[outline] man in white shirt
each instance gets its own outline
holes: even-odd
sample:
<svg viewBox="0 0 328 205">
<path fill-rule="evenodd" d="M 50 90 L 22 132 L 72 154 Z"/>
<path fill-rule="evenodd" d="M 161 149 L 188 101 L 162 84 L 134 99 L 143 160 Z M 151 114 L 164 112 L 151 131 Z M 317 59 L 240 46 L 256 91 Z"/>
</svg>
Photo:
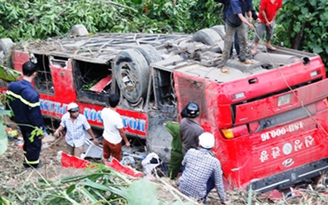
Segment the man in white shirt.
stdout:
<svg viewBox="0 0 328 205">
<path fill-rule="evenodd" d="M 102 111 L 101 113 L 101 117 L 103 121 L 104 130 L 103 135 L 104 138 L 103 143 L 103 162 L 106 163 L 110 157 L 111 156 L 115 158 L 119 161 L 121 161 L 122 155 L 121 156 L 122 146 L 122 138 L 125 142 L 126 147 L 130 147 L 130 144 L 127 138 L 123 129 L 123 124 L 122 119 L 119 113 L 116 112 L 116 109 L 119 102 L 119 96 L 116 94 L 111 94 L 109 97 L 109 106 L 105 107 Z"/>
</svg>

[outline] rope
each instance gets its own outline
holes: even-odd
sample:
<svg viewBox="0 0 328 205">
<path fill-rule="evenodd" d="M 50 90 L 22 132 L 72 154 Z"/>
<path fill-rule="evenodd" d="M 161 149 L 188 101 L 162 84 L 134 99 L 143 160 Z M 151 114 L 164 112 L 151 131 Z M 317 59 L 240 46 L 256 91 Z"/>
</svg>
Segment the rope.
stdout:
<svg viewBox="0 0 328 205">
<path fill-rule="evenodd" d="M 312 116 L 308 109 L 305 106 L 303 101 L 297 96 L 295 91 L 288 83 L 284 75 L 279 67 L 275 68 L 278 70 L 281 76 L 284 81 L 284 82 L 290 91 L 292 91 L 293 95 L 293 96 L 297 98 L 301 104 L 301 106 L 306 112 L 309 118 L 311 118 L 325 134 L 328 136 L 328 133 L 318 121 L 313 117 Z M 265 50 L 267 54 L 268 58 L 273 65 L 274 63 L 271 57 L 268 52 L 267 48 L 265 45 Z M 255 35 L 261 40 L 259 41 L 263 41 L 262 38 L 263 37 L 258 36 L 258 35 L 255 30 L 254 35 Z M 273 27 L 269 28 L 272 29 L 272 28 Z M 272 33 L 272 30 L 271 31 Z M 273 36 L 273 33 L 272 34 Z"/>
</svg>

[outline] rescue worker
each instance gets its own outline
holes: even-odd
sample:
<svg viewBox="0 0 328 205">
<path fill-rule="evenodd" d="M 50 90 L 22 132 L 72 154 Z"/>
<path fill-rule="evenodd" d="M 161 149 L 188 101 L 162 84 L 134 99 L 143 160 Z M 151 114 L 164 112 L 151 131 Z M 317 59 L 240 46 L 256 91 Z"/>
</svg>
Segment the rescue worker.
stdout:
<svg viewBox="0 0 328 205">
<path fill-rule="evenodd" d="M 54 133 L 54 137 L 58 137 L 60 132 L 66 128 L 66 133 L 65 140 L 69 147 L 69 154 L 73 155 L 77 157 L 81 157 L 82 153 L 84 152 L 85 136 L 85 129 L 93 139 L 93 141 L 95 145 L 99 145 L 99 143 L 94 134 L 89 123 L 84 115 L 79 113 L 79 108 L 77 104 L 73 102 L 68 105 L 68 112 L 66 113 L 62 116 L 60 125 L 56 130 Z"/>
<path fill-rule="evenodd" d="M 186 113 L 186 118 L 183 118 L 180 123 L 180 134 L 182 142 L 183 152 L 184 155 L 190 148 L 197 148 L 198 146 L 198 136 L 204 132 L 204 130 L 197 121 L 196 118 L 199 116 L 200 112 L 198 104 L 194 102 L 189 102 L 184 109 Z"/>
<path fill-rule="evenodd" d="M 168 175 L 171 179 L 175 179 L 178 175 L 178 174 L 181 170 L 181 163 L 183 159 L 182 143 L 180 135 L 180 125 L 178 122 L 170 121 L 164 124 L 166 128 L 171 135 L 172 137 L 171 148 L 170 163 L 169 161 Z M 184 108 L 181 113 L 181 117 L 184 118 L 186 117 L 186 112 Z"/>
<path fill-rule="evenodd" d="M 37 65 L 32 62 L 28 61 L 22 65 L 23 78 L 21 81 L 15 82 L 11 82 L 8 87 L 6 100 L 7 100 L 8 109 L 12 109 L 13 115 L 11 118 L 19 127 L 21 131 L 24 141 L 23 149 L 24 153 L 24 159 L 23 164 L 25 168 L 33 167 L 37 168 L 41 166 L 40 160 L 39 160 L 44 133 L 45 127 L 43 118 L 41 112 L 39 99 L 39 95 L 33 87 L 32 82 L 37 75 Z M 38 128 L 37 132 L 34 131 Z"/>
<path fill-rule="evenodd" d="M 182 175 L 179 179 L 179 188 L 181 192 L 190 197 L 196 198 L 200 202 L 206 203 L 206 199 L 209 192 L 215 187 L 222 204 L 228 205 L 227 201 L 223 183 L 222 175 L 222 171 L 220 162 L 213 154 L 211 150 L 215 143 L 214 135 L 205 131 L 204 133 L 199 136 L 199 144 L 197 149 L 189 149 L 183 159 L 182 164 L 185 168 Z"/>
</svg>

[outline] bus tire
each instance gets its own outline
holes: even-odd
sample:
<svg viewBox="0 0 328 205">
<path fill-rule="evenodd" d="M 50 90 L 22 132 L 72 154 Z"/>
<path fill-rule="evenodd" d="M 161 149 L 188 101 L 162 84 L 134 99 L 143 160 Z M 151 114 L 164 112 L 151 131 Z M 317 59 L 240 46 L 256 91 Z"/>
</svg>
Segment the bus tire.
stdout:
<svg viewBox="0 0 328 205">
<path fill-rule="evenodd" d="M 220 36 L 215 30 L 206 28 L 198 31 L 194 34 L 192 40 L 198 42 L 200 42 L 207 45 L 211 45 L 212 46 L 217 45 L 221 42 L 223 42 L 222 38 Z"/>
<path fill-rule="evenodd" d="M 149 65 L 145 57 L 137 49 L 133 48 L 134 49 L 127 49 L 119 52 L 116 57 L 114 63 L 114 76 L 117 82 L 117 84 L 121 92 L 125 99 L 131 103 L 138 103 L 139 99 L 145 97 L 147 92 L 149 75 L 150 75 Z"/>
<path fill-rule="evenodd" d="M 225 26 L 223 25 L 218 25 L 211 27 L 211 29 L 218 33 L 223 40 L 224 40 L 226 34 L 225 30 Z"/>
<path fill-rule="evenodd" d="M 85 26 L 81 24 L 77 24 L 79 25 L 75 25 L 71 28 L 70 35 L 75 36 L 88 36 L 89 34 L 89 33 Z"/>
<path fill-rule="evenodd" d="M 144 56 L 150 66 L 151 63 L 154 63 L 162 60 L 162 58 L 158 51 L 153 47 L 153 46 L 145 44 L 147 45 L 142 45 L 135 48 L 136 49 Z"/>
</svg>

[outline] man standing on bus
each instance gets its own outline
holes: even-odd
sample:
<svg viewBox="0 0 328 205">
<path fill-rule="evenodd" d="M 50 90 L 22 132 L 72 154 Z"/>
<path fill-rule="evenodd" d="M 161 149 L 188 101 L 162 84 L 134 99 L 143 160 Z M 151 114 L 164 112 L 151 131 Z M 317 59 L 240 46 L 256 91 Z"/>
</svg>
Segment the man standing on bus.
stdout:
<svg viewBox="0 0 328 205">
<path fill-rule="evenodd" d="M 247 64 L 251 63 L 252 61 L 246 58 L 247 48 L 247 43 L 245 25 L 247 25 L 250 29 L 255 30 L 255 29 L 252 23 L 252 13 L 251 11 L 253 8 L 252 0 L 230 0 L 230 3 L 225 13 L 225 20 L 226 34 L 224 40 L 224 47 L 222 55 L 222 59 L 223 59 L 221 71 L 225 73 L 229 71 L 224 67 L 226 62 L 228 61 L 232 43 L 235 33 L 237 33 L 238 40 L 240 45 L 240 53 L 238 57 L 240 62 Z M 248 21 L 245 17 L 246 12 L 249 18 L 248 17 Z"/>
<path fill-rule="evenodd" d="M 269 50 L 274 51 L 277 49 L 271 45 L 271 39 L 273 35 L 275 23 L 275 19 L 277 15 L 279 10 L 282 6 L 282 0 L 261 0 L 260 3 L 260 8 L 259 15 L 260 23 L 257 25 L 254 40 L 254 47 L 252 51 L 252 55 L 256 54 L 260 38 L 263 36 L 264 32 L 266 32 L 266 48 Z"/>
<path fill-rule="evenodd" d="M 199 116 L 200 112 L 198 104 L 194 102 L 189 102 L 186 106 L 183 111 L 184 113 L 183 113 L 186 117 L 181 120 L 180 125 L 180 134 L 182 142 L 183 152 L 184 155 L 190 148 L 197 148 L 199 143 L 198 139 L 199 135 L 203 133 L 205 131 L 204 130 L 197 121 L 196 118 Z"/>
<path fill-rule="evenodd" d="M 197 149 L 189 149 L 184 158 L 181 165 L 185 166 L 185 170 L 183 171 L 182 175 L 179 179 L 179 188 L 181 192 L 190 197 L 196 198 L 200 202 L 206 203 L 206 198 L 209 192 L 215 187 L 219 196 L 221 200 L 221 203 L 227 205 L 226 194 L 225 194 L 222 176 L 222 171 L 220 162 L 213 154 L 211 150 L 215 143 L 214 135 L 205 131 L 204 133 L 199 136 L 199 144 Z"/>
</svg>

